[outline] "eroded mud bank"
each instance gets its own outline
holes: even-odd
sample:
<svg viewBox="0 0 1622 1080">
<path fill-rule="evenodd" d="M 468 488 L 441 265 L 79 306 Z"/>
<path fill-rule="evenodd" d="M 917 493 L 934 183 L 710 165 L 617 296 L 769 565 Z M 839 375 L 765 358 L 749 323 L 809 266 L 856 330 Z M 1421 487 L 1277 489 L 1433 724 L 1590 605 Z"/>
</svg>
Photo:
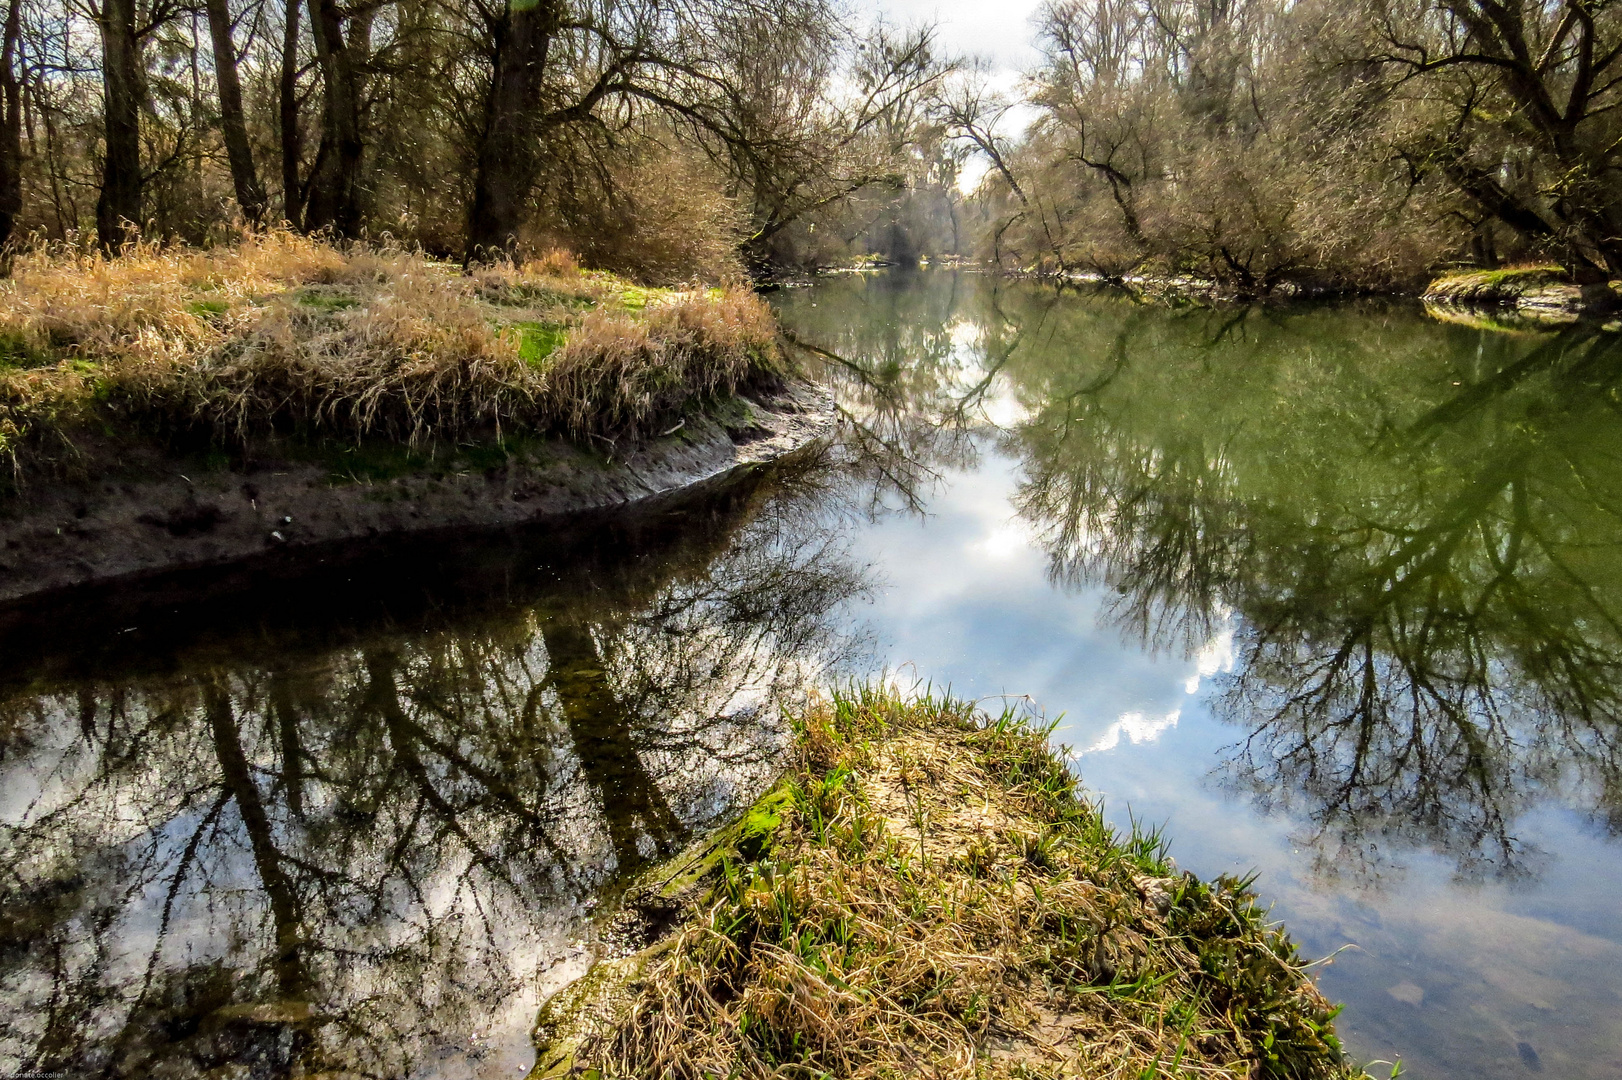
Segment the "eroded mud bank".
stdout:
<svg viewBox="0 0 1622 1080">
<path fill-rule="evenodd" d="M 36 483 L 24 489 L 0 514 L 0 602 L 71 586 L 163 570 L 216 565 L 274 550 L 421 530 L 496 526 L 638 501 L 700 482 L 740 466 L 771 460 L 831 431 L 835 414 L 828 394 L 808 384 L 795 383 L 768 396 L 735 397 L 688 416 L 678 427 L 640 445 L 580 447 L 559 438 L 512 443 L 490 453 L 461 455 L 431 467 L 403 468 L 398 475 L 377 476 L 378 469 L 343 471 L 343 461 L 265 460 L 249 468 L 195 468 L 157 457 L 149 463 L 125 462 L 77 482 Z"/>
</svg>

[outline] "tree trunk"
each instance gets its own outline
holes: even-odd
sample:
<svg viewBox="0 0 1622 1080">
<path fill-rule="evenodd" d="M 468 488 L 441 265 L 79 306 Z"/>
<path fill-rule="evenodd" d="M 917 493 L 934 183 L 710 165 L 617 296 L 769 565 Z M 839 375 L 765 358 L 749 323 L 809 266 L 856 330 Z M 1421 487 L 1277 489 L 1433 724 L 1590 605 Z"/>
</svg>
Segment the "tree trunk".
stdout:
<svg viewBox="0 0 1622 1080">
<path fill-rule="evenodd" d="M 501 20 L 491 27 L 495 43 L 494 66 L 487 105 L 485 130 L 478 149 L 473 208 L 470 215 L 467 257 L 469 262 L 498 257 L 513 250 L 538 173 L 540 125 L 546 110 L 542 91 L 550 44 L 559 24 L 560 10 L 555 0 L 545 0 L 520 9 L 510 2 Z"/>
<path fill-rule="evenodd" d="M 283 217 L 290 224 L 299 223 L 303 212 L 303 194 L 300 170 L 302 143 L 299 128 L 299 105 L 297 93 L 299 26 L 301 6 L 295 1 L 285 5 L 285 22 L 279 86 L 279 113 L 282 181 L 284 202 Z"/>
<path fill-rule="evenodd" d="M 204 697 L 223 788 L 234 800 L 249 842 L 255 868 L 269 902 L 275 940 L 273 965 L 279 996 L 290 1001 L 306 1000 L 309 990 L 309 973 L 304 957 L 304 935 L 297 891 L 275 844 L 274 830 L 241 743 L 241 737 L 232 699 L 221 679 L 215 678 L 205 682 Z"/>
<path fill-rule="evenodd" d="M 139 43 L 135 23 L 135 0 L 104 0 L 100 22 L 103 51 L 103 77 L 105 132 L 103 181 L 96 212 L 99 242 L 105 251 L 116 251 L 122 242 L 127 225 L 139 228 L 142 222 L 142 184 L 139 137 L 139 120 L 144 90 Z"/>
<path fill-rule="evenodd" d="M 237 199 L 245 218 L 254 226 L 260 225 L 268 200 L 256 172 L 245 123 L 228 0 L 206 0 L 207 15 L 211 34 L 222 129 Z"/>
<path fill-rule="evenodd" d="M 20 169 L 22 156 L 21 143 L 22 120 L 21 87 L 16 72 L 16 56 L 20 35 L 20 0 L 10 0 L 4 26 L 3 46 L 0 50 L 0 123 L 0 248 L 9 243 L 22 205 Z M 9 256 L 0 258 L 0 267 L 9 275 Z"/>
<path fill-rule="evenodd" d="M 649 836 L 661 856 L 669 854 L 681 840 L 682 827 L 659 786 L 642 761 L 628 708 L 615 696 L 597 646 L 587 627 L 554 617 L 541 622 L 541 636 L 547 651 L 548 681 L 556 694 L 585 781 L 594 789 L 600 801 L 618 869 L 623 871 L 646 861 L 640 850 L 640 838 Z"/>
<path fill-rule="evenodd" d="M 312 34 L 324 84 L 323 141 L 325 152 L 319 156 L 305 212 L 305 229 L 312 231 L 330 227 L 339 237 L 357 236 L 360 226 L 360 172 L 364 150 L 360 127 L 360 93 L 353 50 L 342 34 L 342 16 L 335 0 L 309 0 Z"/>
</svg>

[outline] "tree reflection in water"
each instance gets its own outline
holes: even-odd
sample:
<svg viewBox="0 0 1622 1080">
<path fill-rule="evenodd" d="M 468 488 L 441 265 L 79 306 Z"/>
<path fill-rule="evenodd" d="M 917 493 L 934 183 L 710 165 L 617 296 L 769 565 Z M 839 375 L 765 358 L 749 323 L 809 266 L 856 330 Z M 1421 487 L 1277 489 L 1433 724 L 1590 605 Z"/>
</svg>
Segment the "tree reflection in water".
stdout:
<svg viewBox="0 0 1622 1080">
<path fill-rule="evenodd" d="M 1235 617 L 1240 657 L 1217 708 L 1248 733 L 1228 771 L 1231 781 L 1266 804 L 1300 807 L 1312 823 L 1320 871 L 1374 871 L 1392 842 L 1413 842 L 1448 850 L 1467 873 L 1524 874 L 1530 867 L 1511 825 L 1541 793 L 1553 790 L 1620 826 L 1622 627 L 1622 433 L 1617 412 L 1622 342 L 1574 333 L 1550 339 L 1520 356 L 1478 357 L 1482 371 L 1453 371 L 1450 351 L 1395 350 L 1389 360 L 1348 349 L 1326 356 L 1320 341 L 1259 315 L 1238 344 L 1216 320 L 1192 319 L 1184 341 L 1131 342 L 1123 366 L 1119 338 L 1108 346 L 1110 377 L 1062 396 L 1049 385 L 1030 422 L 1010 436 L 1029 470 L 1019 508 L 1045 531 L 1056 576 L 1112 585 L 1119 624 L 1154 645 L 1195 648 L 1225 619 Z M 1450 395 L 1413 385 L 1427 377 Z"/>
<path fill-rule="evenodd" d="M 859 279 L 840 291 L 820 312 L 809 295 L 792 293 L 780 301 L 789 340 L 800 357 L 817 365 L 819 378 L 834 386 L 842 425 L 836 453 L 843 472 L 859 481 L 855 489 L 867 495 L 867 510 L 875 515 L 894 508 L 917 514 L 945 469 L 970 467 L 977 459 L 973 435 L 982 418 L 977 408 L 1001 350 L 988 340 L 983 350 L 963 350 L 958 344 L 964 332 L 982 333 L 984 327 L 1008 328 L 992 311 L 979 311 L 977 320 L 964 311 L 986 294 L 957 275 L 930 278 L 933 288 L 919 288 L 914 275 L 898 274 Z"/>
<path fill-rule="evenodd" d="M 816 312 L 797 297 L 782 305 L 796 334 L 846 357 L 838 371 L 907 400 L 890 411 L 956 433 L 968 410 L 1000 392 L 1018 400 L 1017 417 L 992 434 L 1023 470 L 1016 508 L 1042 537 L 1056 582 L 1108 586 L 1116 625 L 1151 648 L 1194 653 L 1230 627 L 1239 658 L 1215 706 L 1246 733 L 1225 770 L 1229 782 L 1266 805 L 1303 813 L 1321 873 L 1375 874 L 1396 847 L 1415 844 L 1448 851 L 1466 874 L 1530 873 L 1538 857 L 1514 838 L 1514 820 L 1549 791 L 1622 830 L 1622 623 L 1622 341 L 1579 331 L 1528 338 L 1447 327 L 1377 306 L 1173 312 L 1118 297 L 956 275 L 925 275 L 906 281 L 825 286 Z M 933 346 L 909 369 L 884 322 L 905 305 L 909 340 Z"/>
<path fill-rule="evenodd" d="M 587 901 L 734 804 L 768 773 L 778 744 L 774 705 L 856 647 L 839 606 L 867 586 L 820 516 L 829 502 L 921 509 L 931 481 L 997 443 L 1021 463 L 1018 511 L 1041 535 L 1059 583 L 1107 585 L 1121 631 L 1155 648 L 1191 652 L 1231 629 L 1241 656 L 1215 704 L 1244 731 L 1227 779 L 1263 803 L 1299 811 L 1325 872 L 1373 873 L 1402 844 L 1445 850 L 1469 873 L 1528 873 L 1537 859 L 1513 837 L 1516 818 L 1549 791 L 1621 831 L 1622 346 L 1607 337 L 1484 335 L 1366 309 L 1169 313 L 1107 296 L 1080 299 L 1033 285 L 942 274 L 849 282 L 784 298 L 787 323 L 828 358 L 851 433 L 833 466 L 778 470 L 649 515 L 584 523 L 570 534 L 505 533 L 354 554 L 312 567 L 265 563 L 180 606 L 159 586 L 54 600 L 48 615 L 0 611 L 0 994 L 0 1070 L 189 1076 L 229 1067 L 249 1074 L 459 1072 L 481 1060 L 467 1036 L 529 1009 L 538 968 L 554 957 Z M 855 485 L 823 499 L 830 471 Z"/>
<path fill-rule="evenodd" d="M 186 607 L 138 648 L 123 645 L 119 597 L 83 600 L 75 624 L 103 623 L 71 654 L 37 621 L 13 613 L 3 630 L 11 650 L 0 714 L 4 936 L 0 943 L 0 988 L 8 1003 L 0 1035 L 5 1070 L 108 1076 L 355 1074 L 468 1071 L 482 1051 L 467 1039 L 509 1013 L 526 1029 L 538 969 L 555 955 L 591 897 L 755 791 L 780 748 L 776 706 L 858 645 L 834 610 L 867 586 L 838 543 L 824 539 L 804 488 L 817 477 L 816 462 L 793 465 L 634 519 L 583 523 L 572 536 L 497 534 L 329 566 L 308 583 L 215 602 L 216 619 L 186 625 Z"/>
</svg>

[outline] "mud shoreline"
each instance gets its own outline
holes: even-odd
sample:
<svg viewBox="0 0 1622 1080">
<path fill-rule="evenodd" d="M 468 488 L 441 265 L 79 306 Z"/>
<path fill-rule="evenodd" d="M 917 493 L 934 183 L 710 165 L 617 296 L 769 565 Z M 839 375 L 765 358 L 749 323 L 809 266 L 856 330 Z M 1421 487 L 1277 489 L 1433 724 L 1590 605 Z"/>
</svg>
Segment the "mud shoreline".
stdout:
<svg viewBox="0 0 1622 1080">
<path fill-rule="evenodd" d="M 1622 281 L 1580 286 L 1553 274 L 1511 270 L 1466 272 L 1444 275 L 1421 287 L 1364 290 L 1285 280 L 1256 295 L 1240 292 L 1214 280 L 1190 275 L 1130 275 L 1117 279 L 1093 273 L 1041 273 L 1017 270 L 1007 276 L 1054 282 L 1072 287 L 1117 290 L 1140 302 L 1153 304 L 1211 306 L 1347 301 L 1366 297 L 1383 297 L 1417 302 L 1430 317 L 1475 328 L 1509 331 L 1563 329 L 1582 325 L 1610 332 L 1622 331 Z"/>
<path fill-rule="evenodd" d="M 738 467 L 771 461 L 831 431 L 835 414 L 829 394 L 801 381 L 772 393 L 728 399 L 689 415 L 673 430 L 633 447 L 582 447 L 559 439 L 531 442 L 483 469 L 419 470 L 381 480 L 337 477 L 329 466 L 314 462 L 286 462 L 247 471 L 214 469 L 189 474 L 169 466 L 135 478 L 106 477 L 78 482 L 37 482 L 0 512 L 0 604 L 68 588 L 167 571 L 223 565 L 253 556 L 338 542 L 433 530 L 494 527 L 639 502 L 709 480 Z"/>
</svg>

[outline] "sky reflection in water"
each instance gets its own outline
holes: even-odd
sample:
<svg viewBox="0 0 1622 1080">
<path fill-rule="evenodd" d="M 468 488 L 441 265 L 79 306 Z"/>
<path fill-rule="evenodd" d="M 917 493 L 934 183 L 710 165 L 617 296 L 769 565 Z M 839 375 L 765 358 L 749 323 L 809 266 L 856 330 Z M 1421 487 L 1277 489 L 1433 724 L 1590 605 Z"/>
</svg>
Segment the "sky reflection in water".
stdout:
<svg viewBox="0 0 1622 1080">
<path fill-rule="evenodd" d="M 890 519 L 866 533 L 858 552 L 876 563 L 887 586 L 867 615 L 903 677 L 926 676 L 964 695 L 1029 694 L 1048 716 L 1064 715 L 1055 737 L 1076 749 L 1078 772 L 1121 828 L 1136 819 L 1165 825 L 1178 864 L 1204 876 L 1261 871 L 1261 891 L 1312 957 L 1355 943 L 1320 975 L 1330 998 L 1349 1004 L 1340 1029 L 1361 1060 L 1403 1058 L 1405 1077 L 1464 1078 L 1534 1076 L 1517 1045 L 1524 1042 L 1551 1075 L 1601 1078 L 1622 1071 L 1622 925 L 1615 898 L 1622 894 L 1622 856 L 1615 839 L 1582 814 L 1555 805 L 1530 811 L 1512 826 L 1538 868 L 1532 881 L 1459 880 L 1455 858 L 1422 849 L 1379 850 L 1380 873 L 1338 881 L 1316 874 L 1299 842 L 1307 828 L 1287 813 L 1268 816 L 1222 787 L 1218 770 L 1232 752 L 1236 731 L 1210 714 L 1211 678 L 1232 664 L 1232 629 L 1224 626 L 1195 657 L 1147 654 L 1098 621 L 1103 589 L 1056 590 L 1046 578 L 1047 562 L 1038 546 L 1003 547 L 1009 528 L 980 501 L 959 499 L 966 491 L 1006 500 L 1013 482 L 1013 464 L 993 453 L 973 476 L 949 476 L 950 489 L 928 504 L 928 522 Z"/>
<path fill-rule="evenodd" d="M 812 530 L 791 464 L 630 515 L 333 552 L 307 566 L 268 565 L 90 592 L 0 613 L 0 911 L 0 1071 L 80 1076 L 261 1077 L 320 1074 L 457 1077 L 521 1076 L 534 1058 L 527 1037 L 542 995 L 583 970 L 582 936 L 593 905 L 649 860 L 665 855 L 769 783 L 783 739 L 779 708 L 856 643 L 831 613 L 867 585 L 838 544 Z"/>
<path fill-rule="evenodd" d="M 411 1076 L 514 1076 L 528 1066 L 527 1027 L 540 996 L 580 966 L 577 938 L 593 905 L 634 870 L 747 799 L 770 774 L 783 734 L 773 718 L 811 680 L 889 670 L 971 695 L 1028 695 L 1051 717 L 1110 816 L 1164 823 L 1179 863 L 1203 875 L 1252 869 L 1310 955 L 1356 943 L 1322 973 L 1352 1049 L 1429 1078 L 1622 1076 L 1622 736 L 1622 451 L 1616 342 L 1486 334 L 1376 305 L 1296 311 L 1179 311 L 969 274 L 846 277 L 778 295 L 786 326 L 823 356 L 847 419 L 838 445 L 636 513 L 474 535 L 414 538 L 0 609 L 0 1071 L 274 1077 L 327 1070 Z"/>
<path fill-rule="evenodd" d="M 1520 338 L 1446 326 L 1385 306 L 1290 312 L 1177 312 L 958 273 L 847 279 L 784 296 L 779 307 L 798 337 L 842 358 L 828 365 L 868 446 L 915 463 L 888 501 L 918 512 L 878 517 L 857 542 L 885 585 L 869 614 L 889 663 L 969 695 L 1030 694 L 1077 752 L 1077 768 L 1114 818 L 1164 823 L 1180 863 L 1201 874 L 1258 869 L 1263 891 L 1312 956 L 1354 944 L 1322 972 L 1326 992 L 1349 1005 L 1340 1027 L 1360 1058 L 1403 1058 L 1406 1076 L 1431 1077 L 1622 1076 L 1622 947 L 1618 690 L 1622 683 L 1622 424 L 1618 423 L 1622 344 L 1575 335 Z"/>
</svg>

